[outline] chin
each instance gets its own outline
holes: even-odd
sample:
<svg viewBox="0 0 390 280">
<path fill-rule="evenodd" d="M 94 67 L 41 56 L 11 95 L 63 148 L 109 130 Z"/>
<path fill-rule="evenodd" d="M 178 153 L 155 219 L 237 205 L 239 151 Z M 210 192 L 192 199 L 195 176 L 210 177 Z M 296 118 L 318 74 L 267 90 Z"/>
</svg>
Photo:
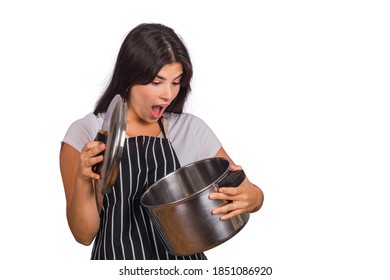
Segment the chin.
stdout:
<svg viewBox="0 0 390 280">
<path fill-rule="evenodd" d="M 155 123 L 159 120 L 152 117 L 147 117 L 149 118 L 142 118 L 142 119 L 146 124 L 150 124 Z"/>
</svg>

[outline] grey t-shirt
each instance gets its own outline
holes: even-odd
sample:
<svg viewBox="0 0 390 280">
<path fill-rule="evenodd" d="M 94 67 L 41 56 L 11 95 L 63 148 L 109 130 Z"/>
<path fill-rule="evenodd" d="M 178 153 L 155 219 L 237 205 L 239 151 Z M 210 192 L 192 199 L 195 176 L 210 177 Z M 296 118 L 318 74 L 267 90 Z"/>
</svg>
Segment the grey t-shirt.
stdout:
<svg viewBox="0 0 390 280">
<path fill-rule="evenodd" d="M 203 120 L 191 114 L 185 113 L 181 114 L 165 113 L 163 122 L 167 137 L 171 142 L 180 162 L 181 166 L 210 157 L 214 157 L 222 146 L 221 142 Z M 80 152 L 86 143 L 94 139 L 98 131 L 102 126 L 104 118 L 104 114 L 94 115 L 92 112 L 85 116 L 85 117 L 74 122 L 68 129 L 62 142 L 64 142 L 72 146 Z"/>
</svg>

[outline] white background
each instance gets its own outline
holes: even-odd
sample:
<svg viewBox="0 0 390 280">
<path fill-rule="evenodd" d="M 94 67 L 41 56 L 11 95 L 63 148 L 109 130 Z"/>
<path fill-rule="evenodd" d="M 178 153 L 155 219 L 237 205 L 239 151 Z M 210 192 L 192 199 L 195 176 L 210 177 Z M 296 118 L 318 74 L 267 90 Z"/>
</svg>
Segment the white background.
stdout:
<svg viewBox="0 0 390 280">
<path fill-rule="evenodd" d="M 194 65 L 193 91 L 186 110 L 203 118 L 216 133 L 235 162 L 243 166 L 250 180 L 262 187 L 265 194 L 264 207 L 257 213 L 252 215 L 248 224 L 236 237 L 207 253 L 209 260 L 206 264 L 193 263 L 194 267 L 221 265 L 271 266 L 274 274 L 264 278 L 279 279 L 389 279 L 390 229 L 389 225 L 390 149 L 390 84 L 390 10 L 384 1 L 69 1 L 2 1 L 0 5 L 0 66 L 2 178 L 0 247 L 2 259 L 0 274 L 8 274 L 7 279 L 36 278 L 40 276 L 54 276 L 59 279 L 80 276 L 98 279 L 116 279 L 122 263 L 109 262 L 97 264 L 89 261 L 91 247 L 85 247 L 75 242 L 68 228 L 65 215 L 65 199 L 59 169 L 59 144 L 70 123 L 90 112 L 109 79 L 122 40 L 130 29 L 143 22 L 159 22 L 172 27 L 182 36 L 189 49 Z M 162 265 L 167 263 L 125 262 L 129 265 Z M 216 275 L 203 279 L 217 279 Z"/>
</svg>

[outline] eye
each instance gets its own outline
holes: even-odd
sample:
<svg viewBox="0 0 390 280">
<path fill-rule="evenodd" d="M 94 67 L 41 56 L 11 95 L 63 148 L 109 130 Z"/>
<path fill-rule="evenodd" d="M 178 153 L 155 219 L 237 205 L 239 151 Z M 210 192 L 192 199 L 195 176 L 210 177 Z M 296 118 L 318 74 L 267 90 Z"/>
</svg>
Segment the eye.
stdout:
<svg viewBox="0 0 390 280">
<path fill-rule="evenodd" d="M 155 86 L 159 85 L 162 83 L 158 81 L 152 81 L 151 84 Z"/>
</svg>

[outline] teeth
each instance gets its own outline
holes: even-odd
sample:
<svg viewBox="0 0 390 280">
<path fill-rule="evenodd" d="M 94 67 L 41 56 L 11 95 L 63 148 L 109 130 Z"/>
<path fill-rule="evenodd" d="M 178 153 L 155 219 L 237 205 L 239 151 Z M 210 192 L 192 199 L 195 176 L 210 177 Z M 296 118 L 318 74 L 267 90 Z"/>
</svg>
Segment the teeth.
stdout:
<svg viewBox="0 0 390 280">
<path fill-rule="evenodd" d="M 162 106 L 155 105 L 151 107 L 153 108 L 151 109 L 161 109 L 165 107 Z"/>
</svg>

